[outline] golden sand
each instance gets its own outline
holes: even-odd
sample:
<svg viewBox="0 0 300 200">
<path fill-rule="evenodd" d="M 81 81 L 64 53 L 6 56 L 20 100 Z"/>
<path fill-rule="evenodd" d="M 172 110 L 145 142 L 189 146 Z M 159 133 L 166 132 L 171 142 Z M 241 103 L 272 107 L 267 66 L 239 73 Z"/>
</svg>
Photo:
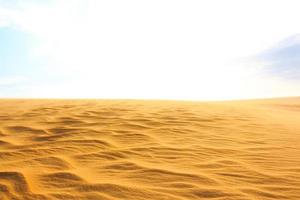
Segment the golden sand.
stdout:
<svg viewBox="0 0 300 200">
<path fill-rule="evenodd" d="M 212 102 L 140 101 L 54 100 L 0 100 L 0 199 L 29 200 L 50 199 L 67 200 L 71 199 L 106 200 L 112 199 L 125 200 L 171 200 L 204 199 L 231 200 L 300 199 L 300 98 L 288 98 L 284 99 L 245 101 Z"/>
</svg>

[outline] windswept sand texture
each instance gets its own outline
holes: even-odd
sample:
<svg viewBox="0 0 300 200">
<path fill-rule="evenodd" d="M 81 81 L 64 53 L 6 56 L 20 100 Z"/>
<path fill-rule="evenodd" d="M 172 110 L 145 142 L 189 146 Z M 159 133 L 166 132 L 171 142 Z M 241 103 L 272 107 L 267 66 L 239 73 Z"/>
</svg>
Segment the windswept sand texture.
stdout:
<svg viewBox="0 0 300 200">
<path fill-rule="evenodd" d="M 0 100 L 0 199 L 29 200 L 75 199 L 104 200 L 116 199 L 121 200 L 175 200 L 198 199 L 236 200 L 271 199 L 300 199 L 300 97 L 283 99 L 210 103 L 163 101 L 107 101 L 85 100 Z"/>
</svg>

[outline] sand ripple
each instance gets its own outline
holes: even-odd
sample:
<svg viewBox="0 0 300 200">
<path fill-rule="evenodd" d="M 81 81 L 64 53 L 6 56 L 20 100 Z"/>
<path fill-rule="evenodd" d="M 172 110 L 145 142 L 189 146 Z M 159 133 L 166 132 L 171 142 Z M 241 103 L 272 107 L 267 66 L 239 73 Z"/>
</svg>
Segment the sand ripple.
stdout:
<svg viewBox="0 0 300 200">
<path fill-rule="evenodd" d="M 300 199 L 300 127 L 299 98 L 269 100 L 210 103 L 160 101 L 143 101 L 49 100 L 0 100 L 0 200 L 26 200 L 95 199 L 104 200 L 127 199 L 144 200 L 148 199 L 169 200 L 204 199 L 231 200 L 274 199 Z"/>
</svg>

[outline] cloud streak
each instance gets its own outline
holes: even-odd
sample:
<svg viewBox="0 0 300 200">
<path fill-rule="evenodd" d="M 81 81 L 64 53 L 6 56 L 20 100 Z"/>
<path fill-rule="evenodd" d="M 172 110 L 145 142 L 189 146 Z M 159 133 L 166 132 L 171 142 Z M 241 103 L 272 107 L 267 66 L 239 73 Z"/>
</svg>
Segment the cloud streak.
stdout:
<svg viewBox="0 0 300 200">
<path fill-rule="evenodd" d="M 8 76 L 6 77 L 0 77 L 0 86 L 9 86 L 23 84 L 29 80 L 25 77 L 21 76 Z"/>
<path fill-rule="evenodd" d="M 281 77 L 290 80 L 300 80 L 300 34 L 296 34 L 287 38 L 283 40 L 273 47 L 263 52 L 255 58 L 260 61 L 265 63 L 265 69 L 266 73 L 269 73 L 275 76 Z"/>
</svg>

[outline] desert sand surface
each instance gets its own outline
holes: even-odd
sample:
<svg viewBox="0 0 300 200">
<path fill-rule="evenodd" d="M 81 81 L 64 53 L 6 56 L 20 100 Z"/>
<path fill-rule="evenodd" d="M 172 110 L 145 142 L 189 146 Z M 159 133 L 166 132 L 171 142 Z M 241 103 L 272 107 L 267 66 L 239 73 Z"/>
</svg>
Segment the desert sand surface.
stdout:
<svg viewBox="0 0 300 200">
<path fill-rule="evenodd" d="M 67 200 L 71 199 L 82 200 L 169 200 L 206 199 L 229 200 L 300 199 L 300 98 L 284 98 L 260 100 L 216 102 L 109 100 L 0 100 L 0 200 Z"/>
</svg>

